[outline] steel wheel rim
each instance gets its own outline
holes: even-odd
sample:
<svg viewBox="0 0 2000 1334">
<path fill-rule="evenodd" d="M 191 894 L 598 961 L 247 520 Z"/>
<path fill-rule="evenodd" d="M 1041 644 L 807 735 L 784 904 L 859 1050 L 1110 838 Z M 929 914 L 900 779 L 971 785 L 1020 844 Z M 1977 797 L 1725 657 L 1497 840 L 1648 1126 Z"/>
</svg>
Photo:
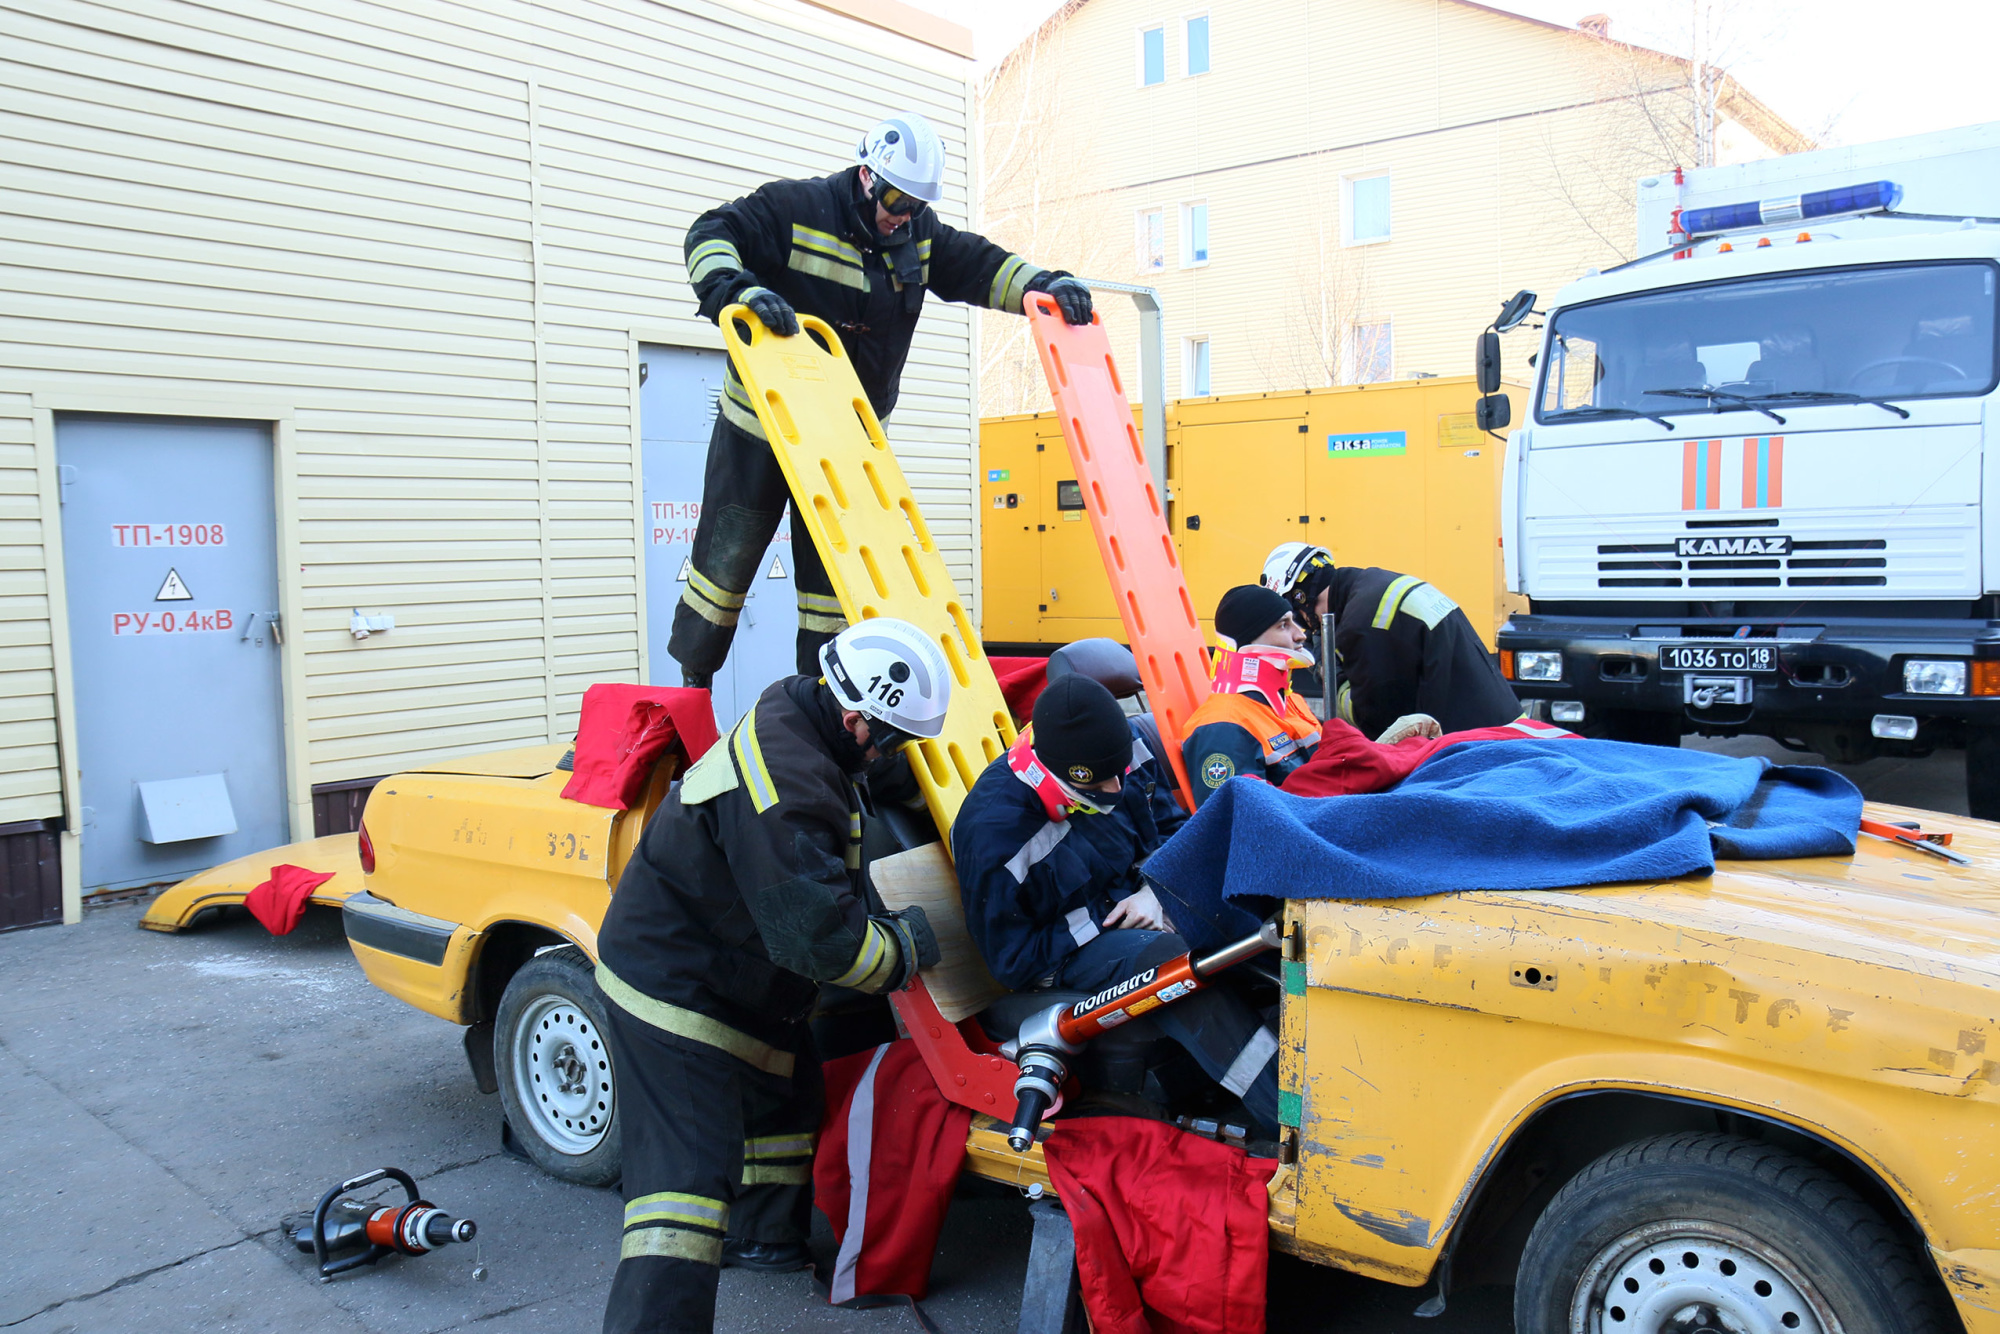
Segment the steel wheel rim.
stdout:
<svg viewBox="0 0 2000 1334">
<path fill-rule="evenodd" d="M 535 997 L 524 1008 L 511 1045 L 509 1067 L 518 1101 L 533 1124 L 530 1128 L 539 1140 L 567 1156 L 582 1156 L 598 1148 L 611 1124 L 614 1099 L 610 1054 L 604 1036 L 588 1013 L 567 998 L 551 993 Z"/>
<path fill-rule="evenodd" d="M 1708 1220 L 1662 1220 L 1628 1231 L 1600 1250 L 1577 1284 L 1568 1323 L 1573 1334 L 1845 1334 L 1842 1326 L 1812 1283 L 1789 1257 L 1744 1231 Z"/>
</svg>

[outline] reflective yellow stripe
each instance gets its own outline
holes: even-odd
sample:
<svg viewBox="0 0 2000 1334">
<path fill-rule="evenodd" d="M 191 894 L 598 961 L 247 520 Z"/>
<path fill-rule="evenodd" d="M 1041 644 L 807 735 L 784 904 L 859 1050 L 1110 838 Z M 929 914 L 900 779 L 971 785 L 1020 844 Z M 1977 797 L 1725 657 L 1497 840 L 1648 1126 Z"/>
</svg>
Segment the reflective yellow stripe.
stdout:
<svg viewBox="0 0 2000 1334">
<path fill-rule="evenodd" d="M 681 595 L 681 603 L 703 619 L 722 627 L 734 627 L 738 622 L 741 614 L 735 610 L 726 611 L 715 608 L 708 600 L 694 591 L 691 585 Z"/>
<path fill-rule="evenodd" d="M 676 1228 L 653 1226 L 626 1232 L 621 1242 L 620 1260 L 650 1257 L 681 1259 L 719 1267 L 724 1241 L 722 1235 L 693 1232 Z"/>
<path fill-rule="evenodd" d="M 741 1181 L 744 1186 L 767 1184 L 811 1185 L 812 1181 L 812 1168 L 808 1165 L 767 1165 L 746 1163 L 742 1170 Z"/>
<path fill-rule="evenodd" d="M 819 252 L 836 258 L 856 267 L 862 267 L 865 262 L 862 252 L 856 247 L 836 235 L 794 223 L 792 230 L 792 238 L 794 246 Z"/>
<path fill-rule="evenodd" d="M 797 595 L 797 604 L 800 610 L 813 611 L 835 614 L 842 614 L 843 609 L 837 596 L 800 591 Z"/>
<path fill-rule="evenodd" d="M 729 1208 L 727 1201 L 676 1192 L 661 1192 L 636 1198 L 625 1205 L 624 1226 L 629 1228 L 645 1223 L 669 1221 L 687 1223 L 721 1232 L 726 1231 Z"/>
<path fill-rule="evenodd" d="M 850 968 L 832 981 L 833 985 L 868 990 L 863 984 L 874 976 L 887 960 L 897 957 L 893 943 L 888 938 L 887 929 L 879 922 L 870 920 L 861 945 Z"/>
<path fill-rule="evenodd" d="M 1352 723 L 1354 718 L 1351 685 L 1343 680 L 1339 685 L 1336 706 L 1336 714 L 1342 720 Z"/>
<path fill-rule="evenodd" d="M 739 270 L 744 266 L 740 254 L 730 241 L 710 240 L 697 245 L 688 255 L 689 274 L 690 280 L 697 283 L 715 272 L 732 269 Z"/>
<path fill-rule="evenodd" d="M 988 307 L 998 310 L 1007 309 L 1004 298 L 1012 280 L 1026 264 L 1019 256 L 1010 255 L 1005 259 L 996 272 L 989 289 Z"/>
<path fill-rule="evenodd" d="M 719 401 L 720 414 L 734 427 L 758 440 L 768 440 L 764 427 L 757 417 L 747 392 L 737 379 L 731 366 L 725 376 L 724 391 Z"/>
<path fill-rule="evenodd" d="M 1404 575 L 1394 579 L 1383 594 L 1372 622 L 1373 628 L 1382 629 L 1389 628 L 1403 600 L 1414 589 L 1424 582 L 1412 575 Z"/>
<path fill-rule="evenodd" d="M 917 254 L 921 260 L 928 260 L 932 253 L 933 241 L 927 237 L 917 240 Z"/>
<path fill-rule="evenodd" d="M 837 634 L 848 627 L 848 621 L 842 616 L 826 616 L 801 610 L 797 617 L 797 624 L 799 629 L 814 633 Z"/>
<path fill-rule="evenodd" d="M 721 608 L 730 610 L 741 609 L 747 594 L 732 592 L 715 583 L 690 565 L 688 581 L 691 587 L 697 588 L 704 596 Z"/>
<path fill-rule="evenodd" d="M 791 1078 L 796 1058 L 714 1019 L 643 994 L 614 975 L 604 964 L 598 963 L 594 976 L 607 998 L 631 1016 L 676 1036 L 717 1048 L 758 1069 L 785 1078 Z"/>
<path fill-rule="evenodd" d="M 755 732 L 755 706 L 736 727 L 733 743 L 739 773 L 747 788 L 755 811 L 760 814 L 778 804 L 779 798 L 766 766 Z"/>
<path fill-rule="evenodd" d="M 747 1158 L 760 1159 L 807 1156 L 814 1151 L 815 1144 L 813 1136 L 797 1133 L 753 1138 L 745 1141 L 745 1154 Z"/>
<path fill-rule="evenodd" d="M 868 276 L 864 270 L 847 265 L 822 255 L 795 248 L 788 254 L 787 267 L 792 271 L 817 277 L 864 292 L 870 290 Z"/>
</svg>

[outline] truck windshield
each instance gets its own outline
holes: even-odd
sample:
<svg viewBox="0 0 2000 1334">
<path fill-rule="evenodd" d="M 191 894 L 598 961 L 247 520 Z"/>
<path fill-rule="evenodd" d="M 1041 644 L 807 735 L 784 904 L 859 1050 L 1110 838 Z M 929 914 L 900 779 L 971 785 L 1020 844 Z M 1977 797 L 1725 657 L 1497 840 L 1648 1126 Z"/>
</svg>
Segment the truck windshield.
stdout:
<svg viewBox="0 0 2000 1334">
<path fill-rule="evenodd" d="M 1744 401 L 1780 403 L 1983 395 L 1996 384 L 1996 265 L 1986 261 L 1957 261 L 1814 271 L 1673 288 L 1600 301 L 1556 312 L 1544 373 L 1538 419 L 1685 414 L 1742 408 Z"/>
</svg>

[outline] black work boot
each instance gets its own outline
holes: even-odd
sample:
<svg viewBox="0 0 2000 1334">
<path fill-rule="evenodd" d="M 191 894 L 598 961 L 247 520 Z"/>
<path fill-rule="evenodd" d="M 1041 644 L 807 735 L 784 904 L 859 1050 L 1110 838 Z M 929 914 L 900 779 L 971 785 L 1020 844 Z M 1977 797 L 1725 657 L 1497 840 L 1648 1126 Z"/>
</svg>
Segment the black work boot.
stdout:
<svg viewBox="0 0 2000 1334">
<path fill-rule="evenodd" d="M 732 1236 L 726 1238 L 721 1262 L 723 1268 L 738 1267 L 761 1272 L 784 1273 L 807 1268 L 811 1261 L 806 1245 L 801 1242 L 770 1242 L 742 1239 Z"/>
</svg>

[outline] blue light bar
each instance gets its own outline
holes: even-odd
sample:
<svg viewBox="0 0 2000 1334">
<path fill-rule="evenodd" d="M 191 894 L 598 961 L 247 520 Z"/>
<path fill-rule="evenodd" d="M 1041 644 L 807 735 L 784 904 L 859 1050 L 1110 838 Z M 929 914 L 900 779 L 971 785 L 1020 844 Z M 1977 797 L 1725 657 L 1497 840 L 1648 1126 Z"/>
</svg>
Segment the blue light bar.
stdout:
<svg viewBox="0 0 2000 1334">
<path fill-rule="evenodd" d="M 1681 214 L 1680 229 L 1690 237 L 1761 226 L 1785 224 L 1832 216 L 1894 209 L 1903 197 L 1903 189 L 1894 182 L 1879 181 L 1858 185 L 1760 201 L 1686 210 Z"/>
</svg>

